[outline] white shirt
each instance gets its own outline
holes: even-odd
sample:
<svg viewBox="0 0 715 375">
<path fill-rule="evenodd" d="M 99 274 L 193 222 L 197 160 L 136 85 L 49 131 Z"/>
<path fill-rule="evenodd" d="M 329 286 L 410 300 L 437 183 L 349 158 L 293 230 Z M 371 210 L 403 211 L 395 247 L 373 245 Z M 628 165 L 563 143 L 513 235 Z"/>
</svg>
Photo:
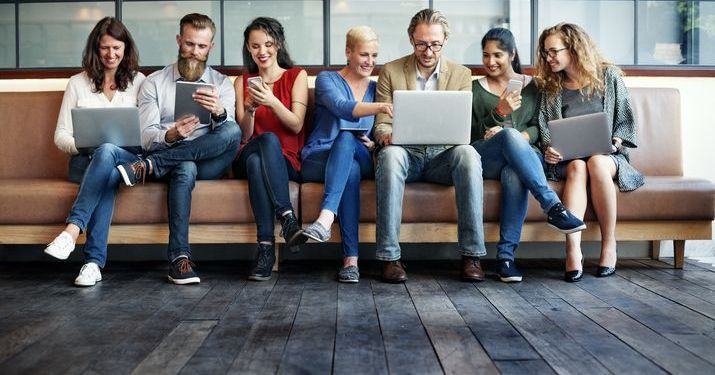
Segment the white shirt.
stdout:
<svg viewBox="0 0 715 375">
<path fill-rule="evenodd" d="M 436 91 L 437 89 L 438 82 L 441 65 L 441 59 L 440 59 L 431 75 L 425 80 L 422 75 L 416 62 L 415 66 L 416 72 L 416 88 L 420 91 Z"/>
<path fill-rule="evenodd" d="M 93 108 L 116 107 L 131 107 L 137 105 L 137 96 L 139 88 L 145 77 L 142 73 L 138 72 L 125 91 L 116 91 L 111 101 L 105 96 L 103 92 L 93 92 L 94 86 L 85 71 L 71 77 L 68 82 L 61 105 L 54 137 L 54 141 L 57 147 L 62 151 L 71 154 L 78 154 L 73 135 L 73 129 L 71 113 L 71 108 Z"/>
</svg>

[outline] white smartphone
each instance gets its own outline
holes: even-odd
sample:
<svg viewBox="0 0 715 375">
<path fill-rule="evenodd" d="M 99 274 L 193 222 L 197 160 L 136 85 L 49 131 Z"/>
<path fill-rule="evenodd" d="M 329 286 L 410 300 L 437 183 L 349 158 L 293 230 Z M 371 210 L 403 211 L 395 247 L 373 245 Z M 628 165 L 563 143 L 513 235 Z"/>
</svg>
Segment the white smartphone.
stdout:
<svg viewBox="0 0 715 375">
<path fill-rule="evenodd" d="M 258 88 L 262 86 L 262 78 L 259 76 L 254 76 L 256 77 L 251 77 L 247 78 L 247 83 L 249 87 L 251 87 Z"/>
<path fill-rule="evenodd" d="M 507 94 L 512 92 L 517 91 L 518 94 L 520 94 L 522 87 L 522 83 L 520 80 L 514 79 L 510 79 L 507 86 L 506 91 Z"/>
</svg>

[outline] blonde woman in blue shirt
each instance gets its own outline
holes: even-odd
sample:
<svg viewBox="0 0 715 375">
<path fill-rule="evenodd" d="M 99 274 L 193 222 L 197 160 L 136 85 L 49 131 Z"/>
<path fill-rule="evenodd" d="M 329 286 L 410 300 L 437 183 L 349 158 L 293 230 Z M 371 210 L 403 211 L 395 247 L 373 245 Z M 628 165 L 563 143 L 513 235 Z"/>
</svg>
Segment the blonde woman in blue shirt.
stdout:
<svg viewBox="0 0 715 375">
<path fill-rule="evenodd" d="M 392 114 L 392 105 L 387 103 L 374 103 L 376 83 L 370 79 L 377 58 L 379 43 L 376 33 L 368 26 L 358 26 L 349 30 L 346 37 L 346 50 L 347 65 L 338 71 L 325 71 L 318 74 L 315 85 L 316 106 L 314 127 L 302 152 L 302 179 L 307 182 L 325 182 L 324 195 L 319 217 L 315 222 L 304 229 L 304 236 L 319 242 L 326 242 L 331 236 L 331 227 L 336 218 L 340 220 L 343 254 L 343 265 L 338 274 L 339 282 L 359 282 L 359 273 L 357 265 L 358 253 L 358 230 L 360 210 L 360 180 L 371 177 L 373 172 L 371 154 L 376 144 L 369 137 L 376 113 Z M 346 131 L 341 128 L 358 128 L 367 129 L 366 133 Z"/>
</svg>

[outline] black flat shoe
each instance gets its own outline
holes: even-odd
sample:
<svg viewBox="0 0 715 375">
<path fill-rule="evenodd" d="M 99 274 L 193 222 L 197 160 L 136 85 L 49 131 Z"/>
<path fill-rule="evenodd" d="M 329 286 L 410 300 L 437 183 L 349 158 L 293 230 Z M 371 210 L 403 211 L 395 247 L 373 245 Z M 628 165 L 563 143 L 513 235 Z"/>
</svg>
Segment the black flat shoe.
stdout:
<svg viewBox="0 0 715 375">
<path fill-rule="evenodd" d="M 574 271 L 566 271 L 564 275 L 564 281 L 572 283 L 577 282 L 581 280 L 583 275 L 583 270 L 576 270 Z"/>
<path fill-rule="evenodd" d="M 611 276 L 615 274 L 616 268 L 614 267 L 610 267 L 598 266 L 597 269 L 596 276 L 599 277 L 606 277 Z"/>
</svg>

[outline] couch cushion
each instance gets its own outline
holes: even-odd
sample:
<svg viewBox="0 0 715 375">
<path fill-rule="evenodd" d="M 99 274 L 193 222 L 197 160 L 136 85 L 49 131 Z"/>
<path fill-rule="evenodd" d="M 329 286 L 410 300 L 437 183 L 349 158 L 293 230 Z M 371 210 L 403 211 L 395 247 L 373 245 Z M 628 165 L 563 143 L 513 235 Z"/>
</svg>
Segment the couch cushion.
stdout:
<svg viewBox="0 0 715 375">
<path fill-rule="evenodd" d="M 68 215 L 77 192 L 79 185 L 58 179 L 0 179 L 0 224 L 54 224 L 63 223 Z"/>
</svg>

